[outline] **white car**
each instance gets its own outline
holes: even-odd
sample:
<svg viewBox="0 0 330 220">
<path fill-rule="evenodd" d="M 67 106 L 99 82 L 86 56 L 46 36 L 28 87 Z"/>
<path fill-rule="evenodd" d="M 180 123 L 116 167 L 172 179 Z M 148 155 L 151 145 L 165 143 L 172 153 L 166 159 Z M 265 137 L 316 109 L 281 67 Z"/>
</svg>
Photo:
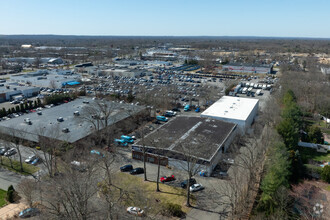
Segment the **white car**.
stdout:
<svg viewBox="0 0 330 220">
<path fill-rule="evenodd" d="M 205 189 L 203 188 L 205 187 L 200 184 L 192 184 L 194 185 L 190 186 L 190 192 L 194 192 L 199 191 Z"/>
<path fill-rule="evenodd" d="M 12 148 L 8 150 L 4 155 L 5 156 L 7 156 L 8 157 L 13 155 L 17 153 L 17 150 L 14 148 Z"/>
<path fill-rule="evenodd" d="M 36 159 L 36 156 L 34 155 L 32 155 L 28 157 L 25 161 L 26 163 L 30 163 Z"/>
<path fill-rule="evenodd" d="M 143 216 L 144 214 L 144 210 L 141 209 L 137 207 L 128 207 L 127 210 L 128 213 L 139 216 Z"/>
</svg>

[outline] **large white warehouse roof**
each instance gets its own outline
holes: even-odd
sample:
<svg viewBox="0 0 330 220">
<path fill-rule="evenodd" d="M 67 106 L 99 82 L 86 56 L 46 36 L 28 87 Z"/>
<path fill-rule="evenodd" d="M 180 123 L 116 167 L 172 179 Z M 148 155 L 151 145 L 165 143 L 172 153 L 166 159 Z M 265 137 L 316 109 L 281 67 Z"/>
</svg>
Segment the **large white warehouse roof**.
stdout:
<svg viewBox="0 0 330 220">
<path fill-rule="evenodd" d="M 201 115 L 203 117 L 224 118 L 230 119 L 241 120 L 246 121 L 249 116 L 259 101 L 258 99 L 245 98 L 228 96 L 224 96 L 204 111 Z"/>
</svg>

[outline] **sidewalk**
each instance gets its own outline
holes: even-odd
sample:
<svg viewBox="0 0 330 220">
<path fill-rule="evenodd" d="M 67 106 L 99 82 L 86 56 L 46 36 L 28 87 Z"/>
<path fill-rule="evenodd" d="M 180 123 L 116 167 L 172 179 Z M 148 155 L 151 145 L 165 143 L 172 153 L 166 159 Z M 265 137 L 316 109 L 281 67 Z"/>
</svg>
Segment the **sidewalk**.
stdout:
<svg viewBox="0 0 330 220">
<path fill-rule="evenodd" d="M 22 203 L 12 203 L 7 205 L 2 208 L 0 208 L 0 220 L 5 220 L 12 217 L 16 214 L 17 214 L 17 217 L 20 211 L 27 207 L 26 204 Z"/>
</svg>

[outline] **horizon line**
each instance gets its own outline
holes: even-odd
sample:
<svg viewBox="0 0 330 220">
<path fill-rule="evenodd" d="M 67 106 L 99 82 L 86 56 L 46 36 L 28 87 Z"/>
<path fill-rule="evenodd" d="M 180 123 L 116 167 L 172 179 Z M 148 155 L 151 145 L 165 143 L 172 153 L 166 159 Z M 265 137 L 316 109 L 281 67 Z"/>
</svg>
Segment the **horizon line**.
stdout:
<svg viewBox="0 0 330 220">
<path fill-rule="evenodd" d="M 259 36 L 239 35 L 94 35 L 74 34 L 0 34 L 0 37 L 21 36 L 48 36 L 69 37 L 171 37 L 176 38 L 174 37 L 181 38 L 189 38 L 189 37 L 193 38 L 198 37 L 203 38 L 201 37 L 208 38 L 268 38 L 297 39 L 315 39 L 330 40 L 330 37 L 300 37 L 294 36 L 296 37 L 284 36 Z"/>
</svg>

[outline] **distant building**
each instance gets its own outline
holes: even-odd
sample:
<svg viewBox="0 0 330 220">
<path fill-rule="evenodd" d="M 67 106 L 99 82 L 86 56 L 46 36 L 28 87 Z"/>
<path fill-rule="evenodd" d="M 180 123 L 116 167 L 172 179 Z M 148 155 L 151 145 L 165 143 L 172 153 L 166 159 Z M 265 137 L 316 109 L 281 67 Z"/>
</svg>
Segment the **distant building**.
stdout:
<svg viewBox="0 0 330 220">
<path fill-rule="evenodd" d="M 178 54 L 172 51 L 164 50 L 155 49 L 151 49 L 146 52 L 146 53 L 142 55 L 142 59 L 145 60 L 156 60 L 169 61 L 173 61 L 178 59 Z"/>
<path fill-rule="evenodd" d="M 246 130 L 253 122 L 257 114 L 259 105 L 259 99 L 245 98 L 228 96 L 224 96 L 213 104 L 203 112 L 201 113 L 201 117 L 205 117 L 220 120 L 229 122 L 237 124 L 242 134 L 244 134 Z"/>
<path fill-rule="evenodd" d="M 255 64 L 249 64 L 235 63 L 232 63 L 224 65 L 223 64 L 222 69 L 225 71 L 239 73 L 250 73 L 255 74 L 253 73 L 262 74 L 270 74 L 272 73 L 273 65 L 271 64 L 261 64 L 263 65 Z"/>
<path fill-rule="evenodd" d="M 38 95 L 40 89 L 39 87 L 23 86 L 18 85 L 20 84 L 12 83 L 0 83 L 0 102 L 10 101 L 10 100 L 14 99 L 15 96 L 22 96 L 26 98 L 32 97 Z"/>
<path fill-rule="evenodd" d="M 88 67 L 89 67 L 93 66 L 92 62 L 85 62 L 87 63 L 83 63 L 75 65 L 75 68 Z"/>
<path fill-rule="evenodd" d="M 146 76 L 147 71 L 146 70 L 138 69 L 120 68 L 110 68 L 112 69 L 107 69 L 102 71 L 103 73 L 103 75 L 109 76 L 113 76 L 128 77 L 133 78 Z"/>
<path fill-rule="evenodd" d="M 81 77 L 81 76 L 77 74 L 73 74 L 71 71 L 67 70 L 37 70 L 39 71 L 22 74 L 24 73 L 22 73 L 13 75 L 10 76 L 10 81 L 12 82 L 33 86 L 55 88 L 53 89 L 62 88 L 68 82 L 76 81 L 80 81 Z"/>
<path fill-rule="evenodd" d="M 65 62 L 61 59 L 63 58 L 53 58 L 49 59 L 47 63 L 50 64 L 57 65 L 55 64 L 59 65 L 57 64 L 62 64 Z"/>
<path fill-rule="evenodd" d="M 7 58 L 3 60 L 6 60 L 8 62 L 21 63 L 32 64 L 34 63 L 39 59 L 40 64 L 57 64 L 62 64 L 65 62 L 61 59 L 63 58 L 43 58 L 25 57 L 15 57 L 13 58 Z"/>
<path fill-rule="evenodd" d="M 26 49 L 28 49 L 32 47 L 32 45 L 28 44 L 25 44 L 21 45 L 21 48 Z"/>
</svg>

